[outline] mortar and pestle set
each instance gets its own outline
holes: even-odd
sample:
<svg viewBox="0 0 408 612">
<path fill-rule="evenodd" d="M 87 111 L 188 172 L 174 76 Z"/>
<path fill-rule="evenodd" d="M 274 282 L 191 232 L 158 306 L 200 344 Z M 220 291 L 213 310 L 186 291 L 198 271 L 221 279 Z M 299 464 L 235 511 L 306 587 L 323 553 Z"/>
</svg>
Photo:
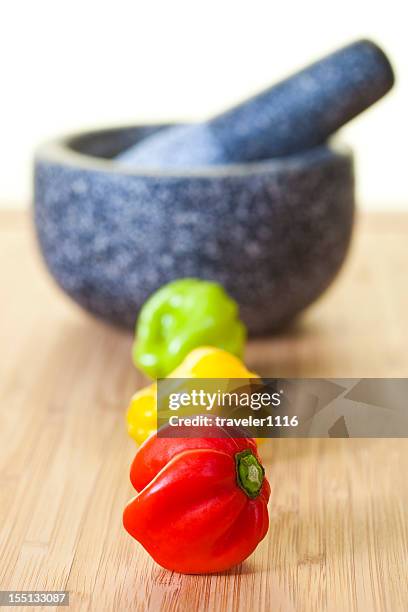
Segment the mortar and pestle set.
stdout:
<svg viewBox="0 0 408 612">
<path fill-rule="evenodd" d="M 354 196 L 353 158 L 350 149 L 327 141 L 336 130 L 382 97 L 393 86 L 393 71 L 384 53 L 373 42 L 362 40 L 343 48 L 253 98 L 208 121 L 189 125 L 134 126 L 82 133 L 51 142 L 38 149 L 35 162 L 35 225 L 41 249 L 49 270 L 63 290 L 87 310 L 113 323 L 133 327 L 139 310 L 149 295 L 162 285 L 179 277 L 195 277 L 218 281 L 240 305 L 241 316 L 252 334 L 269 333 L 287 324 L 323 292 L 336 275 L 346 255 L 353 226 Z"/>
</svg>

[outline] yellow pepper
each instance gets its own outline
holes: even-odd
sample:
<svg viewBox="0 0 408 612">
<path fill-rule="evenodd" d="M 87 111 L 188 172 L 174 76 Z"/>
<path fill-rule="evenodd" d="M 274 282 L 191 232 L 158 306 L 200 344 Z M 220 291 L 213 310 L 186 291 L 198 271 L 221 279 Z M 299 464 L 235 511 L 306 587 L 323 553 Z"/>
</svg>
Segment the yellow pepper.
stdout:
<svg viewBox="0 0 408 612">
<path fill-rule="evenodd" d="M 181 364 L 169 374 L 169 378 L 226 378 L 230 379 L 239 378 L 260 378 L 257 374 L 250 372 L 238 358 L 224 350 L 213 347 L 199 347 L 190 352 Z M 157 415 L 157 383 L 153 383 L 134 394 L 132 398 L 126 415 L 128 433 L 139 445 L 152 433 L 156 431 Z"/>
</svg>

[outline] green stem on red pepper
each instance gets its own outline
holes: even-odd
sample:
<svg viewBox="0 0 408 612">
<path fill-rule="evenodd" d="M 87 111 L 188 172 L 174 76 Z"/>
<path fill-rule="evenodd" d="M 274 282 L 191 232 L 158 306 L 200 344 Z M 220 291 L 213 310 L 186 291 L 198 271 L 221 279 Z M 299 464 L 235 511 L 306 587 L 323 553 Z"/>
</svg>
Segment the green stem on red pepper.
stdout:
<svg viewBox="0 0 408 612">
<path fill-rule="evenodd" d="M 238 453 L 235 456 L 237 476 L 237 480 L 238 484 L 248 497 L 252 499 L 256 498 L 259 494 L 262 487 L 265 472 L 263 467 L 252 452 L 248 449 Z"/>
</svg>

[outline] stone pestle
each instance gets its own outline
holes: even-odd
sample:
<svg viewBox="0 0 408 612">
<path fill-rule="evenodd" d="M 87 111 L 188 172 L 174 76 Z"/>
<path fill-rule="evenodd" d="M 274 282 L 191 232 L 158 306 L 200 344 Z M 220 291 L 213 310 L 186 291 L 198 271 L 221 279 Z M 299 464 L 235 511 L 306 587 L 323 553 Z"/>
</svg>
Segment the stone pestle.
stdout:
<svg viewBox="0 0 408 612">
<path fill-rule="evenodd" d="M 114 158 L 119 163 L 130 167 L 167 168 L 194 168 L 217 164 L 242 163 L 290 155 L 321 144 L 343 125 L 377 101 L 390 90 L 394 82 L 393 70 L 384 52 L 370 40 L 359 40 L 336 51 L 250 99 L 205 122 L 168 127 L 134 145 Z"/>
</svg>

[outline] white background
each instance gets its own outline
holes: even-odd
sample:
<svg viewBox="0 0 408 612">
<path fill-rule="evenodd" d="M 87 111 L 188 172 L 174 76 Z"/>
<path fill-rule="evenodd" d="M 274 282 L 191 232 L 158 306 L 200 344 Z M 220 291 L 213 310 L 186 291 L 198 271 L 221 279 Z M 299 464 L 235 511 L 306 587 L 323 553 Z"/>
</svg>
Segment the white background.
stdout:
<svg viewBox="0 0 408 612">
<path fill-rule="evenodd" d="M 161 0 L 110 0 L 2 0 L 0 11 L 0 53 L 1 103 L 0 124 L 0 206 L 28 206 L 31 195 L 31 162 L 33 150 L 39 142 L 64 132 L 97 126 L 165 119 L 197 119 L 206 117 L 267 86 L 287 73 L 356 38 L 370 37 L 383 46 L 391 58 L 397 73 L 398 83 L 391 95 L 342 130 L 342 139 L 352 144 L 357 155 L 358 189 L 360 204 L 363 208 L 404 209 L 408 204 L 407 156 L 408 66 L 407 15 L 403 13 L 404 1 L 312 0 L 306 2 L 247 0 Z"/>
</svg>

